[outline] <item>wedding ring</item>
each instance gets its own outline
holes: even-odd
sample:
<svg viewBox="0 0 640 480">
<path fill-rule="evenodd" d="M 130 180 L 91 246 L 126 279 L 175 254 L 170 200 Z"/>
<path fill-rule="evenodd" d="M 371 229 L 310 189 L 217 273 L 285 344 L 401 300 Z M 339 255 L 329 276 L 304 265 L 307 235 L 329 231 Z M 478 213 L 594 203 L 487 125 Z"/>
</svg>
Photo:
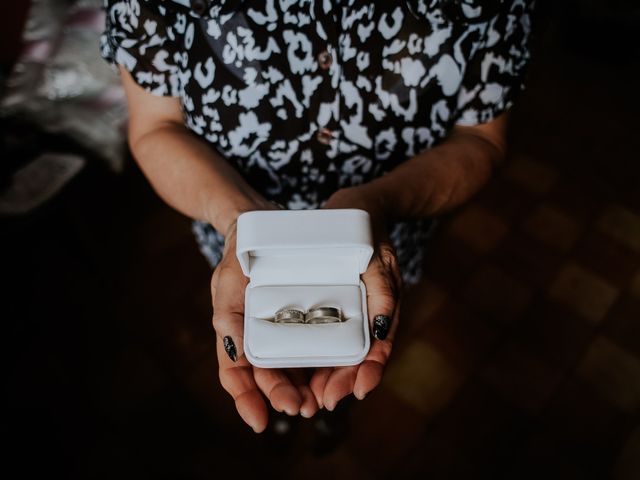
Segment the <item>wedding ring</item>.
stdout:
<svg viewBox="0 0 640 480">
<path fill-rule="evenodd" d="M 305 318 L 306 323 L 315 324 L 330 323 L 343 322 L 342 313 L 339 308 L 329 307 L 320 307 L 311 309 L 306 313 Z"/>
<path fill-rule="evenodd" d="M 274 322 L 277 323 L 305 323 L 305 315 L 303 311 L 297 309 L 289 308 L 284 308 L 279 310 L 275 313 Z"/>
</svg>

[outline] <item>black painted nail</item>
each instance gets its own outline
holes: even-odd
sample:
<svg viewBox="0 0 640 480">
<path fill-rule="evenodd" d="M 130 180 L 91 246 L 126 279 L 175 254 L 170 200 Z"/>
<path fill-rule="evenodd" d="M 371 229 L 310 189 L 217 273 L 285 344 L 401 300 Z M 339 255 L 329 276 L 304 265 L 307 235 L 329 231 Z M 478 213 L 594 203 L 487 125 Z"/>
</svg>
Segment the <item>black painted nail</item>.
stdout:
<svg viewBox="0 0 640 480">
<path fill-rule="evenodd" d="M 387 336 L 389 330 L 390 324 L 390 317 L 386 315 L 377 315 L 374 317 L 373 328 L 373 333 L 374 337 L 380 340 L 384 340 Z"/>
<path fill-rule="evenodd" d="M 235 362 L 237 361 L 237 353 L 235 344 L 230 336 L 226 336 L 223 338 L 223 342 L 224 348 L 227 354 L 232 361 Z"/>
</svg>

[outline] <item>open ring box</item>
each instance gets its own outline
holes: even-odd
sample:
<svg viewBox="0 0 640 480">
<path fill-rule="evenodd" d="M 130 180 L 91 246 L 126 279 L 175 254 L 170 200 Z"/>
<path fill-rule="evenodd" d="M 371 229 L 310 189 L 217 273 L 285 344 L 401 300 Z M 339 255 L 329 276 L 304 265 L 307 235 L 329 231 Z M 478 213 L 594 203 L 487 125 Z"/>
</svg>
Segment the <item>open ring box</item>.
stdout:
<svg viewBox="0 0 640 480">
<path fill-rule="evenodd" d="M 320 210 L 283 210 L 246 212 L 237 218 L 237 255 L 243 271 L 250 281 L 245 291 L 244 351 L 249 362 L 255 366 L 268 368 L 335 366 L 355 365 L 361 362 L 369 351 L 370 343 L 365 286 L 359 277 L 367 268 L 373 252 L 369 213 L 356 209 Z M 343 322 L 319 324 L 299 323 L 275 323 L 270 320 L 280 308 L 295 308 L 305 312 L 313 308 L 326 306 L 341 308 Z"/>
</svg>

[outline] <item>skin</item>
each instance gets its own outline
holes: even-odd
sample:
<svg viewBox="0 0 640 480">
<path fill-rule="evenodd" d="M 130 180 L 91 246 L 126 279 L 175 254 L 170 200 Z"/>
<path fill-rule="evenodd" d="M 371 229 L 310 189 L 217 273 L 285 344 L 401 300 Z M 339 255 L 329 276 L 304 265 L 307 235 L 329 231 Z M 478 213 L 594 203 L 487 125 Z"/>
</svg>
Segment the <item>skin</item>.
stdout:
<svg viewBox="0 0 640 480">
<path fill-rule="evenodd" d="M 409 159 L 387 174 L 364 185 L 340 190 L 329 198 L 323 208 L 362 208 L 371 215 L 376 251 L 362 278 L 366 288 L 370 324 L 376 315 L 383 314 L 392 318 L 391 328 L 385 340 L 372 339 L 370 352 L 361 364 L 348 367 L 320 368 L 310 371 L 298 369 L 264 369 L 251 366 L 242 352 L 243 332 L 244 288 L 249 280 L 243 275 L 235 254 L 235 220 L 244 211 L 276 208 L 249 185 L 215 150 L 189 132 L 185 126 L 178 98 L 154 96 L 138 86 L 127 71 L 120 68 L 130 113 L 129 144 L 136 161 L 158 194 L 171 206 L 189 217 L 206 221 L 225 234 L 225 246 L 222 260 L 213 273 L 211 287 L 214 310 L 212 322 L 216 332 L 219 375 L 222 386 L 233 397 L 239 415 L 256 433 L 266 429 L 268 417 L 267 401 L 276 410 L 292 415 L 313 416 L 320 407 L 333 410 L 341 399 L 352 393 L 361 400 L 380 383 L 399 323 L 399 302 L 402 285 L 396 257 L 387 235 L 387 226 L 397 219 L 422 217 L 440 214 L 465 202 L 487 181 L 494 166 L 503 160 L 505 147 L 506 113 L 490 122 L 472 127 L 456 126 L 442 143 Z M 238 359 L 234 363 L 227 355 L 223 347 L 224 336 L 231 336 L 236 346 Z"/>
</svg>

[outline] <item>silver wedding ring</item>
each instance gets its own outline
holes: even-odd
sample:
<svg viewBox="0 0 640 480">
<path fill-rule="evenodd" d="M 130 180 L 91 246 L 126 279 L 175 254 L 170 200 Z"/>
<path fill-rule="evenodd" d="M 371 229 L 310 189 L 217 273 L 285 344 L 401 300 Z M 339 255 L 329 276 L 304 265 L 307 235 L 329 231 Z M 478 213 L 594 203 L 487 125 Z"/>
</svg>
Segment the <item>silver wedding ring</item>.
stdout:
<svg viewBox="0 0 640 480">
<path fill-rule="evenodd" d="M 275 313 L 274 322 L 277 323 L 305 323 L 305 313 L 301 310 L 290 308 L 284 308 L 279 310 Z"/>
<path fill-rule="evenodd" d="M 271 321 L 275 323 L 292 324 L 317 324 L 336 323 L 344 321 L 341 309 L 334 307 L 319 307 L 310 309 L 306 313 L 299 309 L 286 307 L 279 310 L 275 313 L 274 317 L 265 320 Z"/>
<path fill-rule="evenodd" d="M 309 310 L 305 315 L 305 319 L 306 323 L 315 324 L 331 323 L 342 322 L 342 313 L 339 308 L 331 307 L 318 307 Z"/>
</svg>

